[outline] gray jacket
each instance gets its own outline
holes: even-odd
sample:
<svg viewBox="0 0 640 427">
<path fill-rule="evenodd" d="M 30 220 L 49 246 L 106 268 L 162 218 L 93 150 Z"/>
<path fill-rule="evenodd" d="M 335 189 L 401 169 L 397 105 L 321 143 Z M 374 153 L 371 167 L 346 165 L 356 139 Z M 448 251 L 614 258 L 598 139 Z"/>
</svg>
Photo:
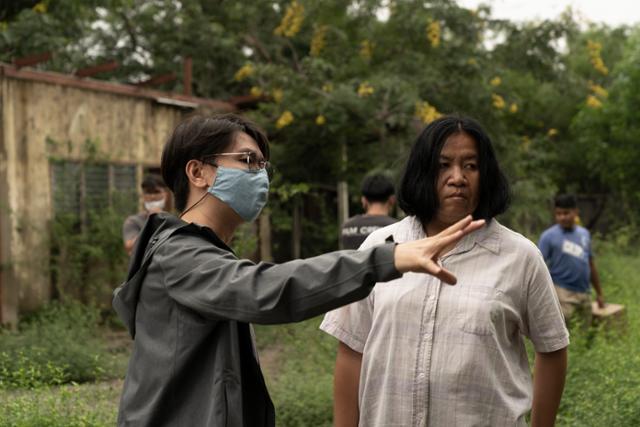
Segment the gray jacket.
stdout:
<svg viewBox="0 0 640 427">
<path fill-rule="evenodd" d="M 392 280 L 401 276 L 394 267 L 393 244 L 382 245 L 366 251 L 340 251 L 304 260 L 296 260 L 278 265 L 241 260 L 208 228 L 186 223 L 168 214 L 150 215 L 139 237 L 126 282 L 115 291 L 113 305 L 134 339 L 133 353 L 130 360 L 120 404 L 118 426 L 274 426 L 274 410 L 255 356 L 248 323 L 272 324 L 300 321 L 366 297 L 376 282 Z"/>
</svg>

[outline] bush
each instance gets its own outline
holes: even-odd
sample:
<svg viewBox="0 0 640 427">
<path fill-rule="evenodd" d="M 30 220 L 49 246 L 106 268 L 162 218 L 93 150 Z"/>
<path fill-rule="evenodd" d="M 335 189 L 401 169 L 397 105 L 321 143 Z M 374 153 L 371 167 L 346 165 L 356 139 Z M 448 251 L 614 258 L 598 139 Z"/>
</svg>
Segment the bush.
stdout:
<svg viewBox="0 0 640 427">
<path fill-rule="evenodd" d="M 321 426 L 331 426 L 333 417 L 333 373 L 337 344 L 336 340 L 318 329 L 322 316 L 299 323 L 276 326 L 255 326 L 258 349 L 275 348 L 280 356 L 275 366 L 265 367 L 265 376 L 276 411 L 276 425 L 288 427 Z"/>
<path fill-rule="evenodd" d="M 328 427 L 332 426 L 333 414 L 333 372 L 314 371 L 312 366 L 308 369 L 289 370 L 279 380 L 277 384 L 273 389 L 274 402 L 276 410 L 276 424 L 280 426 L 293 427 L 305 427 L 309 426 Z"/>
<path fill-rule="evenodd" d="M 124 217 L 116 208 L 106 207 L 99 210 L 91 210 L 84 221 L 76 214 L 58 214 L 52 222 L 51 231 L 52 276 L 56 292 L 62 299 L 73 298 L 89 304 L 98 304 L 102 309 L 110 307 L 112 292 L 126 276 L 128 259 L 123 247 L 122 237 L 120 232 Z"/>
<path fill-rule="evenodd" d="M 59 387 L 45 387 L 35 390 L 7 392 L 0 394 L 0 427 L 18 426 L 25 427 L 55 427 L 114 426 L 116 421 L 117 404 L 121 388 L 120 382 L 111 384 L 66 385 Z"/>
<path fill-rule="evenodd" d="M 615 250 L 613 245 L 601 244 L 601 249 L 608 248 L 595 260 L 600 270 L 603 289 L 606 301 L 625 304 L 628 324 L 626 330 L 619 331 L 600 328 L 585 333 L 578 328 L 572 328 L 571 344 L 569 348 L 569 366 L 566 385 L 558 417 L 558 426 L 635 426 L 640 425 L 640 361 L 640 279 L 637 274 L 638 256 L 629 256 Z"/>
<path fill-rule="evenodd" d="M 0 388 L 33 388 L 45 385 L 56 385 L 72 381 L 83 382 L 107 377 L 113 362 L 98 334 L 99 313 L 97 309 L 84 306 L 79 303 L 69 302 L 65 303 L 52 303 L 37 313 L 21 322 L 17 332 L 4 331 L 0 332 Z"/>
</svg>

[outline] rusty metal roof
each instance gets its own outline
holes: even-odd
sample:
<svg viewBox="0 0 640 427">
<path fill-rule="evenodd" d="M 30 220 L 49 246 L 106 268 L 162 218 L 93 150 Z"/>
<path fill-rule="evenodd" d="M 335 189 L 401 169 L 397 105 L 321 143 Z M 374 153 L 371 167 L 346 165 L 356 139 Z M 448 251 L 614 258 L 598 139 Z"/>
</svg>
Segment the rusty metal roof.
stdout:
<svg viewBox="0 0 640 427">
<path fill-rule="evenodd" d="M 34 81 L 95 91 L 125 96 L 144 98 L 166 105 L 170 105 L 179 108 L 188 108 L 207 107 L 222 112 L 229 112 L 237 110 L 237 105 L 232 102 L 189 96 L 177 93 L 155 90 L 132 85 L 111 82 L 79 77 L 55 72 L 37 70 L 30 68 L 18 68 L 10 64 L 0 63 L 0 76 L 17 79 Z"/>
</svg>

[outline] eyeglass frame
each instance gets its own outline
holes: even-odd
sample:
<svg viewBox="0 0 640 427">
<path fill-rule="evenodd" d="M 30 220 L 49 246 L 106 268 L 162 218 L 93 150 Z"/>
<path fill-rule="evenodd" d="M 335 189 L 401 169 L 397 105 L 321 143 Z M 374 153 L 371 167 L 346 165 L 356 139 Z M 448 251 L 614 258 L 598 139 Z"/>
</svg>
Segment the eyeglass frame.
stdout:
<svg viewBox="0 0 640 427">
<path fill-rule="evenodd" d="M 237 160 L 242 163 L 246 163 L 248 171 L 257 172 L 261 170 L 265 170 L 269 171 L 271 164 L 269 161 L 263 159 L 261 160 L 257 160 L 253 163 L 259 167 L 255 168 L 252 168 L 252 163 L 251 161 L 252 157 L 257 159 L 257 154 L 252 151 L 247 151 L 243 152 L 232 152 L 211 154 L 206 158 L 211 158 L 219 156 L 236 156 L 245 155 L 246 157 L 245 159 Z M 201 160 L 205 163 L 210 164 L 214 166 L 219 166 L 216 164 L 207 162 L 206 159 Z"/>
</svg>

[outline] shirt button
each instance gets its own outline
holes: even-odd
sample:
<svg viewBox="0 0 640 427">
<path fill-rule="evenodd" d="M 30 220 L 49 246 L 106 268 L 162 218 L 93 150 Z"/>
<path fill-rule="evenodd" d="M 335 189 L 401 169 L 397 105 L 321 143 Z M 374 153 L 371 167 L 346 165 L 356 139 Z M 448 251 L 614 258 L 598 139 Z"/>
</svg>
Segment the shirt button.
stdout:
<svg viewBox="0 0 640 427">
<path fill-rule="evenodd" d="M 420 373 L 418 376 L 419 381 L 420 380 L 423 380 L 425 378 L 425 374 L 424 373 Z"/>
</svg>

